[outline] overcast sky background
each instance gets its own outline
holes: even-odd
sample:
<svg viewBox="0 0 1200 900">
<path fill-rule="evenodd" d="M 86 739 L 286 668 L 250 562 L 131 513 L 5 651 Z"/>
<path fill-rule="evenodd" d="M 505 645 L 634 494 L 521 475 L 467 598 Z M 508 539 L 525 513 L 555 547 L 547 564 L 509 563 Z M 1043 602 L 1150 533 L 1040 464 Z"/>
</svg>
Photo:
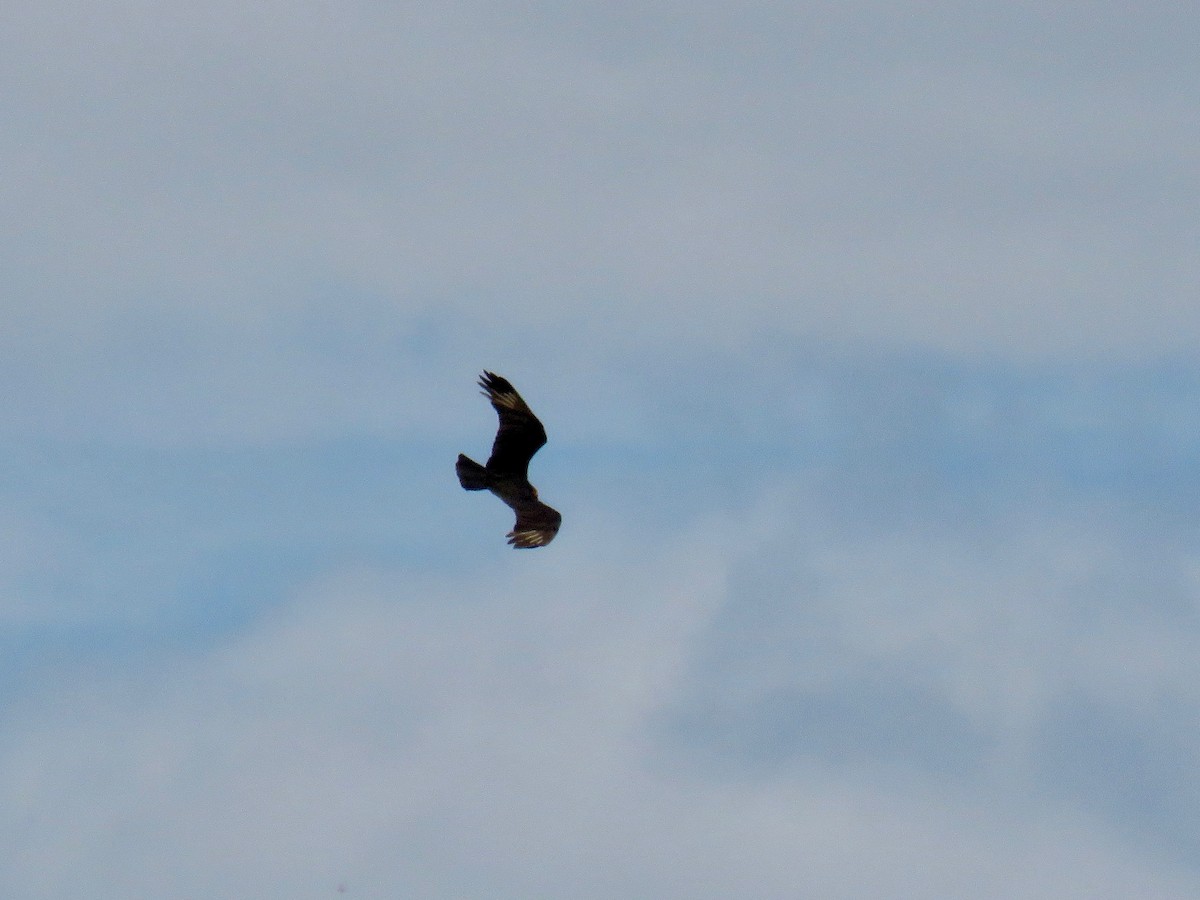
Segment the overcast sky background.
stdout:
<svg viewBox="0 0 1200 900">
<path fill-rule="evenodd" d="M 7 2 L 0 14 L 0 377 L 0 888 L 18 898 L 789 898 L 1193 898 L 1200 895 L 1200 578 L 1195 502 L 1200 484 L 1199 13 L 1180 3 L 653 2 Z M 496 419 L 473 385 L 483 367 L 510 378 L 551 435 L 530 474 L 565 525 L 550 549 L 515 553 L 503 543 L 512 518 L 497 500 L 459 490 L 454 454 L 487 455 Z"/>
</svg>

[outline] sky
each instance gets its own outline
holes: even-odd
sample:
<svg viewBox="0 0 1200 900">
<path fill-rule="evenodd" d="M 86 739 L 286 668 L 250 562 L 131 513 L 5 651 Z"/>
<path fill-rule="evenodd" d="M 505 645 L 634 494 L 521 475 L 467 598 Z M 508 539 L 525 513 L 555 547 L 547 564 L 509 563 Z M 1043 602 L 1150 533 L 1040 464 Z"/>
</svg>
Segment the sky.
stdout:
<svg viewBox="0 0 1200 900">
<path fill-rule="evenodd" d="M 1200 886 L 1200 555 L 1194 507 L 1200 484 L 1198 13 L 1182 4 L 939 2 L 260 2 L 17 1 L 0 10 L 0 228 L 0 888 L 29 900 L 399 898 L 1196 898 Z M 530 477 L 565 522 L 551 547 L 514 553 L 503 541 L 512 516 L 495 498 L 461 491 L 452 472 L 457 452 L 486 457 L 496 420 L 473 383 L 484 368 L 509 377 L 548 428 Z"/>
</svg>

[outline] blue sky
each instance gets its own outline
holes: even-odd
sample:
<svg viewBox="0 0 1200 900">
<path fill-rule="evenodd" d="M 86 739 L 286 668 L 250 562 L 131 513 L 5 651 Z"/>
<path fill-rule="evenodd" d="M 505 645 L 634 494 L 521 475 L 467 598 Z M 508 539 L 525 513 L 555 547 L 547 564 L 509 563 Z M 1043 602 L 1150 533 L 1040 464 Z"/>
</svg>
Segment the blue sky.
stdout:
<svg viewBox="0 0 1200 900">
<path fill-rule="evenodd" d="M 8 388 L 0 422 L 0 699 L 0 885 L 13 897 L 773 897 L 1188 898 L 1200 895 L 1200 565 L 1193 503 L 1200 483 L 1196 119 L 1198 14 L 1174 5 L 787 3 L 538 4 L 214 3 L 15 4 L 3 14 L 0 193 L 10 214 L 0 250 L 0 374 Z M 551 436 L 530 474 L 565 524 L 551 548 L 516 554 L 502 540 L 511 516 L 496 500 L 459 490 L 454 455 L 486 455 L 496 420 L 473 384 L 484 367 L 512 379 Z"/>
</svg>

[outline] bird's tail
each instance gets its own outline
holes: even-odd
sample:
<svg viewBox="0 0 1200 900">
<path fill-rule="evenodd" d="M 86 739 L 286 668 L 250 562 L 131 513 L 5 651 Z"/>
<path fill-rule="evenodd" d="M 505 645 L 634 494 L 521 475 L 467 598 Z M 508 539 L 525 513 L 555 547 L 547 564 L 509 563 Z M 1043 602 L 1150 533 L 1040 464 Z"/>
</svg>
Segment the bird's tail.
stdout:
<svg viewBox="0 0 1200 900">
<path fill-rule="evenodd" d="M 482 490 L 488 487 L 488 476 L 485 467 L 481 465 L 460 453 L 456 463 L 456 470 L 461 486 L 468 491 Z"/>
</svg>

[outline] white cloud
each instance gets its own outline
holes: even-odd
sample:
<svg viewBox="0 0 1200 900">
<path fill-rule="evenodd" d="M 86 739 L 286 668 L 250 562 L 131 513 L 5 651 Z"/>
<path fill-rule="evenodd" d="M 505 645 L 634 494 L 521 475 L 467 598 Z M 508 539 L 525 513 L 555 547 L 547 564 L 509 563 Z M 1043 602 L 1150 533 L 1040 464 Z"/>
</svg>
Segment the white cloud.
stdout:
<svg viewBox="0 0 1200 900">
<path fill-rule="evenodd" d="M 290 343 L 289 325 L 310 313 L 400 340 L 422 319 L 442 322 L 456 341 L 499 329 L 566 344 L 679 343 L 701 350 L 736 348 L 763 334 L 1018 356 L 1149 355 L 1184 350 L 1196 323 L 1193 221 L 1182 199 L 1197 136 L 1187 100 L 1192 22 L 1163 12 L 1123 16 L 975 6 L 938 21 L 896 4 L 840 5 L 803 14 L 776 4 L 695 4 L 654 13 L 593 7 L 551 16 L 464 2 L 426 11 L 366 4 L 155 5 L 118 3 L 16 8 L 7 18 L 3 48 L 13 126 L 0 139 L 0 192 L 19 223 L 5 264 L 6 355 L 32 370 L 54 358 L 59 380 L 133 371 L 160 328 L 190 335 L 193 364 L 249 379 L 304 382 L 310 345 Z M 195 401 L 185 362 L 178 393 Z"/>
<path fill-rule="evenodd" d="M 1092 567 L 1093 548 L 1060 531 L 980 555 L 948 535 L 896 552 L 900 545 L 822 547 L 819 533 L 779 522 L 779 499 L 648 548 L 607 539 L 591 524 L 553 554 L 511 556 L 498 572 L 479 569 L 451 580 L 393 572 L 347 571 L 316 583 L 256 627 L 185 661 L 157 660 L 147 671 L 103 674 L 89 683 L 72 671 L 19 708 L 2 750 L 2 880 L 31 897 L 75 897 L 83 884 L 92 894 L 327 896 L 344 883 L 350 896 L 615 896 L 641 892 L 665 897 L 904 896 L 1056 897 L 1192 896 L 1199 884 L 1194 870 L 1160 857 L 1088 803 L 1040 792 L 1032 781 L 989 760 L 982 772 L 946 779 L 872 750 L 842 759 L 800 747 L 786 766 L 706 766 L 696 737 L 662 730 L 674 711 L 722 685 L 707 673 L 713 648 L 743 639 L 727 617 L 739 608 L 779 638 L 748 643 L 733 664 L 749 673 L 773 666 L 778 685 L 809 685 L 824 644 L 847 673 L 889 656 L 899 678 L 929 682 L 997 738 L 1018 737 L 1037 711 L 1009 709 L 1022 698 L 1012 679 L 1023 676 L 1038 696 L 1083 685 L 1100 697 L 1126 702 L 1110 683 L 1116 669 L 1091 670 L 1097 652 L 1122 657 L 1121 643 L 1059 616 L 1077 566 Z M 784 611 L 818 605 L 824 618 L 807 637 L 760 609 L 755 580 L 744 577 L 781 528 L 802 540 L 793 551 L 801 567 L 817 571 L 819 588 L 782 597 Z M 1044 598 L 1018 584 L 1032 553 L 1067 562 L 1046 577 Z M 1151 689 L 1174 690 L 1196 661 L 1185 655 Z M 1043 601 L 1052 611 L 1038 623 L 1026 617 Z M 609 548 L 603 561 L 586 550 L 592 545 Z"/>
</svg>

